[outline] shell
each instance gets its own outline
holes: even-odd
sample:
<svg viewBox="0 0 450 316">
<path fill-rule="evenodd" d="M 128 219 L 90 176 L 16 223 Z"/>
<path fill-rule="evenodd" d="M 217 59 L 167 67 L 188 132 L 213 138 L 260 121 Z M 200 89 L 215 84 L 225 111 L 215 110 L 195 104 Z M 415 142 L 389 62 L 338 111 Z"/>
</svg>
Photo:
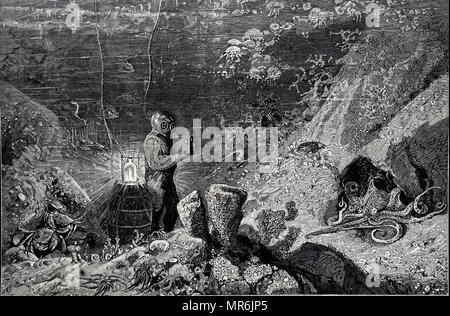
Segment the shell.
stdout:
<svg viewBox="0 0 450 316">
<path fill-rule="evenodd" d="M 154 251 L 155 250 L 159 250 L 164 251 L 164 252 L 168 250 L 170 246 L 169 242 L 165 240 L 153 240 L 155 241 L 151 242 L 150 247 L 149 245 L 150 250 Z"/>
</svg>

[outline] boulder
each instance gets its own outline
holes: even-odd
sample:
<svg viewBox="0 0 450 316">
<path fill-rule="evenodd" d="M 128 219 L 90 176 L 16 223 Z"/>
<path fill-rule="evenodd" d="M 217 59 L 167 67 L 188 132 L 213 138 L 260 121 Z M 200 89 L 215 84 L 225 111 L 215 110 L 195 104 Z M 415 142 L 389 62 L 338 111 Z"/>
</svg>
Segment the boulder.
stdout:
<svg viewBox="0 0 450 316">
<path fill-rule="evenodd" d="M 220 289 L 220 294 L 223 295 L 248 295 L 252 294 L 249 284 L 244 281 L 238 281 L 232 280 L 234 281 L 226 281 L 222 287 Z"/>
<path fill-rule="evenodd" d="M 242 207 L 246 200 L 248 194 L 243 190 L 223 184 L 213 184 L 206 190 L 205 197 L 207 205 L 208 215 L 208 229 L 213 239 L 219 246 L 228 247 L 232 245 L 235 241 L 236 235 L 243 215 L 242 211 Z"/>
<path fill-rule="evenodd" d="M 255 265 L 251 265 L 244 270 L 243 272 L 243 276 L 246 281 L 250 284 L 255 284 L 263 278 L 268 275 L 272 275 L 272 269 L 270 265 L 266 264 L 259 264 Z"/>
<path fill-rule="evenodd" d="M 219 256 L 209 260 L 212 267 L 211 272 L 213 276 L 217 281 L 222 282 L 220 281 L 238 280 L 242 278 L 239 273 L 239 268 L 236 266 L 228 259 L 224 256 Z"/>
<path fill-rule="evenodd" d="M 298 282 L 287 272 L 284 270 L 278 270 L 273 273 L 273 275 L 257 284 L 257 293 L 260 295 L 287 295 L 291 294 L 292 295 L 301 293 Z"/>
<path fill-rule="evenodd" d="M 208 231 L 205 210 L 203 206 L 201 198 L 197 190 L 192 192 L 179 202 L 177 206 L 178 213 L 181 221 L 187 233 L 194 237 L 202 238 L 204 240 L 208 240 Z"/>
<path fill-rule="evenodd" d="M 285 212 L 282 210 L 277 211 L 273 211 L 269 209 L 264 209 L 258 214 L 256 218 L 258 233 L 261 243 L 268 246 L 271 244 L 272 239 L 278 238 L 281 233 L 286 229 L 285 220 Z"/>
<path fill-rule="evenodd" d="M 395 177 L 396 182 L 409 196 L 414 197 L 421 193 L 426 186 L 439 186 L 442 190 L 438 194 L 435 202 L 446 201 L 448 178 L 447 174 L 448 166 L 448 109 L 449 75 L 444 75 L 432 82 L 429 87 L 397 113 L 389 123 L 380 130 L 380 137 L 364 146 L 359 152 L 373 160 L 375 164 L 392 173 Z"/>
<path fill-rule="evenodd" d="M 400 187 L 411 189 L 405 193 L 411 196 L 416 196 L 424 191 L 427 187 L 434 186 L 441 188 L 437 195 L 434 203 L 447 202 L 448 166 L 448 117 L 436 123 L 431 125 L 427 123 L 423 125 L 417 130 L 413 136 L 403 138 L 399 146 L 391 145 L 388 155 L 388 164 L 390 161 L 390 168 L 395 175 L 397 183 Z M 405 153 L 397 156 L 397 152 Z M 410 185 L 411 180 L 416 186 Z M 403 168 L 403 162 L 408 168 Z M 402 162 L 397 158 L 402 157 Z"/>
<path fill-rule="evenodd" d="M 283 210 L 275 211 L 268 209 L 264 209 L 254 212 L 256 214 L 254 219 L 252 220 L 248 217 L 244 219 L 245 221 L 239 228 L 239 232 L 251 240 L 260 243 L 279 258 L 286 258 L 291 251 L 292 247 L 299 237 L 302 231 L 301 224 L 296 222 L 291 226 L 286 226 L 285 211 Z M 303 214 L 306 216 L 311 217 L 307 214 Z M 303 218 L 302 214 L 299 218 Z M 316 219 L 316 226 L 318 226 Z"/>
<path fill-rule="evenodd" d="M 383 289 L 378 286 L 369 287 L 366 282 L 367 275 L 350 260 L 341 253 L 332 248 L 323 245 L 306 242 L 298 249 L 289 256 L 287 260 L 289 264 L 291 273 L 296 273 L 309 280 L 314 286 L 318 293 L 322 294 L 329 293 L 336 293 L 347 294 L 351 293 L 366 294 L 371 294 L 382 293 Z"/>
</svg>

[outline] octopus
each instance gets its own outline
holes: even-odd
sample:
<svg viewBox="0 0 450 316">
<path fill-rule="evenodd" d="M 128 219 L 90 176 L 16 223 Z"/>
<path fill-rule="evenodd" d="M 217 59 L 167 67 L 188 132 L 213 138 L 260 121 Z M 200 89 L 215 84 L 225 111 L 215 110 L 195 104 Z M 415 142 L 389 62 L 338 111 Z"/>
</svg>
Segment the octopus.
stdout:
<svg viewBox="0 0 450 316">
<path fill-rule="evenodd" d="M 354 193 L 359 190 L 357 182 L 349 182 L 344 185 L 344 192 L 348 202 L 342 198 L 338 205 L 340 209 L 337 215 L 330 217 L 327 222 L 329 228 L 309 233 L 304 237 L 308 239 L 313 236 L 344 231 L 360 229 L 366 229 L 370 230 L 370 237 L 372 241 L 382 244 L 389 244 L 397 241 L 404 235 L 405 225 L 409 224 L 421 222 L 445 211 L 447 207 L 446 203 L 440 202 L 435 205 L 432 211 L 422 200 L 425 195 L 433 190 L 441 190 L 441 188 L 436 186 L 429 187 L 420 194 L 416 196 L 412 202 L 405 206 L 400 198 L 402 192 L 401 188 L 396 187 L 389 192 L 378 190 L 374 184 L 374 177 L 369 182 L 369 186 L 365 195 L 359 197 Z"/>
</svg>

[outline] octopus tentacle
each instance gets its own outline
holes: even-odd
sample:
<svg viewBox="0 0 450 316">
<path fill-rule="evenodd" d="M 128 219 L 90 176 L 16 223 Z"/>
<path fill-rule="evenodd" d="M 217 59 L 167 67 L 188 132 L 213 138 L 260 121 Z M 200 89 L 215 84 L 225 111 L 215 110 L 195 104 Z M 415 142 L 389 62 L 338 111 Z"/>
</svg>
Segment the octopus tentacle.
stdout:
<svg viewBox="0 0 450 316">
<path fill-rule="evenodd" d="M 336 226 L 342 223 L 343 219 L 343 214 L 345 210 L 343 209 L 341 210 L 340 210 L 338 214 L 337 219 L 336 221 L 332 221 L 337 217 L 335 216 L 330 217 L 327 221 L 327 224 L 330 226 Z"/>
<path fill-rule="evenodd" d="M 339 207 L 343 208 L 343 210 L 346 210 L 348 208 L 348 204 L 345 202 L 343 198 L 342 198 L 340 202 L 338 204 Z"/>
<path fill-rule="evenodd" d="M 404 229 L 402 225 L 396 221 L 394 220 L 387 220 L 380 223 L 371 231 L 370 236 L 373 241 L 378 243 L 387 244 L 392 243 L 400 239 L 403 233 Z M 387 239 L 381 238 L 376 237 L 376 233 L 384 231 L 388 228 L 393 228 L 395 231 L 395 235 Z"/>
<path fill-rule="evenodd" d="M 415 212 L 419 214 L 424 214 L 428 211 L 428 207 L 425 205 L 424 204 L 424 208 L 419 206 L 419 202 L 420 198 L 424 196 L 425 194 L 433 189 L 443 190 L 441 188 L 436 186 L 433 186 L 428 188 L 425 191 L 420 194 L 415 198 L 413 203 L 414 209 Z"/>
<path fill-rule="evenodd" d="M 447 208 L 447 204 L 443 202 L 437 203 L 434 211 L 421 217 L 416 217 L 412 216 L 413 211 L 418 214 L 424 214 L 429 210 L 425 204 L 419 205 L 421 198 L 428 192 L 434 189 L 442 190 L 440 187 L 434 186 L 427 189 L 416 197 L 413 202 L 409 203 L 403 210 L 397 211 L 400 205 L 403 205 L 399 199 L 401 193 L 401 189 L 394 189 L 390 198 L 387 208 L 378 212 L 360 213 L 352 212 L 352 205 L 347 203 L 342 199 L 338 205 L 340 209 L 337 216 L 330 217 L 326 223 L 331 227 L 306 234 L 304 237 L 308 239 L 314 236 L 342 231 L 358 229 L 371 229 L 370 236 L 373 241 L 378 243 L 385 244 L 393 243 L 402 237 L 404 230 L 404 224 L 420 222 L 442 212 Z M 395 234 L 385 239 L 382 234 L 381 237 L 376 235 L 383 232 L 386 233 L 393 229 Z"/>
<path fill-rule="evenodd" d="M 413 209 L 413 202 L 411 202 L 401 211 L 386 210 L 380 211 L 377 215 L 377 216 L 388 217 L 392 216 L 393 217 L 401 217 L 410 215 Z"/>
<path fill-rule="evenodd" d="M 439 202 L 435 205 L 437 209 L 445 209 L 447 206 L 445 202 Z"/>
<path fill-rule="evenodd" d="M 311 232 L 303 236 L 307 239 L 309 239 L 313 236 L 332 233 L 342 231 L 343 231 L 366 228 L 373 228 L 373 226 L 369 225 L 368 227 L 367 222 L 366 224 L 367 220 L 364 218 L 358 218 L 350 222 L 346 222 L 338 226 L 331 227 L 316 231 Z"/>
<path fill-rule="evenodd" d="M 338 217 L 336 221 L 333 221 L 331 220 L 335 218 L 335 216 L 331 217 L 327 220 L 327 224 L 330 226 L 335 226 L 341 224 L 344 218 L 344 213 L 348 208 L 348 204 L 344 201 L 343 197 L 341 201 L 341 202 L 338 203 L 338 206 L 343 208 L 340 211 L 339 209 Z"/>
<path fill-rule="evenodd" d="M 441 207 L 441 208 L 438 209 L 424 216 L 420 217 L 411 217 L 402 219 L 402 222 L 405 223 L 417 223 L 422 221 L 433 217 L 438 214 L 442 213 L 447 207 L 446 203 L 439 203 Z"/>
<path fill-rule="evenodd" d="M 345 215 L 344 218 L 344 219 L 353 218 L 361 218 L 365 216 L 365 214 L 363 213 L 349 213 Z"/>
<path fill-rule="evenodd" d="M 380 216 L 384 218 L 391 216 L 400 219 L 400 217 L 404 217 L 410 215 L 413 210 L 417 213 L 420 214 L 424 214 L 427 210 L 428 209 L 424 210 L 418 205 L 420 199 L 428 192 L 433 189 L 437 189 L 442 190 L 440 189 L 442 188 L 434 186 L 436 187 L 431 187 L 427 189 L 415 198 L 413 202 L 409 203 L 402 211 L 398 211 L 384 210 L 378 213 L 377 216 L 380 217 Z M 441 203 L 436 204 L 436 206 L 439 210 L 435 212 L 441 213 L 441 208 L 445 209 L 446 205 L 445 203 Z M 395 194 L 395 198 L 396 196 L 401 192 L 399 192 Z"/>
</svg>

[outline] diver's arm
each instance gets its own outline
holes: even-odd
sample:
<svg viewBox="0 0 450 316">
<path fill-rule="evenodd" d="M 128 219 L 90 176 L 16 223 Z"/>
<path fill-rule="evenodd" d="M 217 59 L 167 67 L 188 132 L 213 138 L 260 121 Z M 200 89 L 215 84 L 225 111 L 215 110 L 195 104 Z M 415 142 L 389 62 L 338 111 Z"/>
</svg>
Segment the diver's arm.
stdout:
<svg viewBox="0 0 450 316">
<path fill-rule="evenodd" d="M 178 160 L 178 155 L 171 155 L 163 154 L 163 149 L 162 151 L 161 145 L 157 140 L 153 139 L 146 139 L 144 146 L 144 154 L 147 161 L 150 167 L 154 170 L 159 171 L 163 171 L 168 169 L 172 167 L 177 164 Z"/>
</svg>

